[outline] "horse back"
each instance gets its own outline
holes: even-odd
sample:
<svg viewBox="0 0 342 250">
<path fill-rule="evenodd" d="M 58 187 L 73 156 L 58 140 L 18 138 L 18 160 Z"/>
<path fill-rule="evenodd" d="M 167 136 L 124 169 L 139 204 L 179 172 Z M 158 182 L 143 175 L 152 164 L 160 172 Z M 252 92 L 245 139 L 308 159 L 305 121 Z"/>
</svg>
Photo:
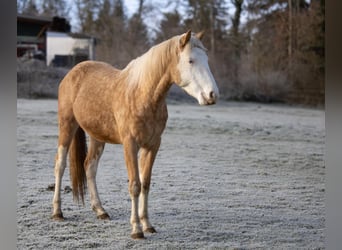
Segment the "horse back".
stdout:
<svg viewBox="0 0 342 250">
<path fill-rule="evenodd" d="M 67 74 L 60 83 L 59 88 L 59 92 L 58 94 L 59 98 L 67 98 L 73 102 L 76 98 L 81 88 L 91 88 L 91 86 L 104 87 L 102 82 L 107 82 L 107 89 L 108 87 L 109 79 L 114 77 L 120 70 L 117 69 L 108 64 L 103 62 L 91 61 L 84 61 L 74 66 Z M 98 83 L 102 83 L 101 85 Z"/>
</svg>

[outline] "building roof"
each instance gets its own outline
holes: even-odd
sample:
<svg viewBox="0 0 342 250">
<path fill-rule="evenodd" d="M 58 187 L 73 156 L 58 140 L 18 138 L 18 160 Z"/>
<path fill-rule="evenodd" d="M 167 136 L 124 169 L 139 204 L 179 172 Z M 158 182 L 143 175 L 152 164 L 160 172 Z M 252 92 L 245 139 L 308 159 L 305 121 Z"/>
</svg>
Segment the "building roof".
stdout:
<svg viewBox="0 0 342 250">
<path fill-rule="evenodd" d="M 21 26 L 25 25 L 25 29 L 27 29 L 27 25 L 36 26 L 36 27 L 40 26 L 40 27 L 44 26 L 46 30 L 47 29 L 48 29 L 52 31 L 56 31 L 69 33 L 71 29 L 71 27 L 67 19 L 62 17 L 56 16 L 51 17 L 39 16 L 35 16 L 23 14 L 17 14 L 17 26 L 18 28 L 22 28 Z M 16 32 L 19 33 L 21 32 Z"/>
<path fill-rule="evenodd" d="M 25 22 L 29 22 L 45 24 L 51 23 L 53 20 L 53 18 L 51 17 L 35 16 L 23 14 L 17 14 L 17 21 Z"/>
</svg>

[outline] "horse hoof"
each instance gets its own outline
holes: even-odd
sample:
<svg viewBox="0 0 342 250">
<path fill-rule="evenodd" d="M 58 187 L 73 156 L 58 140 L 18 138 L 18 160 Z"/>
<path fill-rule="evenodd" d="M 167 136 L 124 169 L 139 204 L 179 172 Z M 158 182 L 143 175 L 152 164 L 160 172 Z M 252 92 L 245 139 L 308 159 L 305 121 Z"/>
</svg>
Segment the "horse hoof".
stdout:
<svg viewBox="0 0 342 250">
<path fill-rule="evenodd" d="M 137 232 L 139 233 L 135 233 L 131 234 L 131 238 L 134 239 L 145 239 L 144 234 L 141 232 Z"/>
<path fill-rule="evenodd" d="M 52 219 L 56 221 L 63 221 L 64 219 L 62 212 L 60 213 L 54 214 L 51 216 L 51 220 Z"/>
<path fill-rule="evenodd" d="M 97 218 L 103 220 L 109 220 L 110 218 L 110 216 L 106 213 L 100 215 L 98 215 Z"/>
<path fill-rule="evenodd" d="M 151 228 L 147 228 L 143 231 L 145 232 L 150 233 L 157 233 L 157 232 L 154 227 L 149 227 Z"/>
</svg>

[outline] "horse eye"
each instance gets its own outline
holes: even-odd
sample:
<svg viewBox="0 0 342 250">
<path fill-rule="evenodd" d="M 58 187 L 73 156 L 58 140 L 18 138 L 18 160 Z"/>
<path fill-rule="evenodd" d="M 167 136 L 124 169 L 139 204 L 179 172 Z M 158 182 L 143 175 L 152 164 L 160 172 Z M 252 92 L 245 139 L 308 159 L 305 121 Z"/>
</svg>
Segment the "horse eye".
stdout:
<svg viewBox="0 0 342 250">
<path fill-rule="evenodd" d="M 191 58 L 189 61 L 189 64 L 193 64 L 194 62 Z"/>
</svg>

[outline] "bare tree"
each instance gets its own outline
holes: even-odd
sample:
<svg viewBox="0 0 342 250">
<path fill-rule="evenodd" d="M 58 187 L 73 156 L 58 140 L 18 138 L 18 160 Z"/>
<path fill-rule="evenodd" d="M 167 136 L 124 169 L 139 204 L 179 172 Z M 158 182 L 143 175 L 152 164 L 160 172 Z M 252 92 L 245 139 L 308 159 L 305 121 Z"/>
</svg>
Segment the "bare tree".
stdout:
<svg viewBox="0 0 342 250">
<path fill-rule="evenodd" d="M 35 0 L 28 0 L 23 2 L 22 7 L 21 13 L 24 14 L 38 16 L 39 14 L 39 12 L 37 4 Z"/>
<path fill-rule="evenodd" d="M 53 16 L 58 16 L 66 18 L 69 16 L 70 8 L 70 6 L 68 5 L 66 0 L 42 0 L 42 10 L 41 15 L 44 16 L 52 17 Z"/>
<path fill-rule="evenodd" d="M 98 12 L 101 5 L 101 4 L 100 0 L 76 0 L 75 3 L 79 25 L 80 25 L 79 30 L 81 32 L 83 32 L 89 34 L 94 34 L 95 30 L 94 24 L 95 20 L 95 17 Z"/>
</svg>

